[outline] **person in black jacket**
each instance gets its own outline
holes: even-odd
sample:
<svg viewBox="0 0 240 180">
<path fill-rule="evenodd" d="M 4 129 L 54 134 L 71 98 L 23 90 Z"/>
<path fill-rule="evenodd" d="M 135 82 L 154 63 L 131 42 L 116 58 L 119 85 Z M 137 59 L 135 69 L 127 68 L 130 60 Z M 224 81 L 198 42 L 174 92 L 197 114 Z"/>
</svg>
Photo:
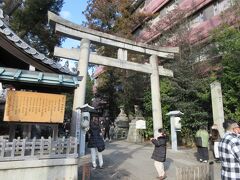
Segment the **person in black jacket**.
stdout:
<svg viewBox="0 0 240 180">
<path fill-rule="evenodd" d="M 96 153 L 98 156 L 99 166 L 101 169 L 103 165 L 103 161 L 102 152 L 105 148 L 105 146 L 102 135 L 100 125 L 99 127 L 98 117 L 93 117 L 90 125 L 89 134 L 90 135 L 88 143 L 88 148 L 92 149 L 91 150 L 92 164 L 93 168 L 95 168 L 97 167 L 96 160 Z"/>
<path fill-rule="evenodd" d="M 161 127 L 158 131 L 160 134 L 158 138 L 157 139 L 151 138 L 151 141 L 155 146 L 153 153 L 151 158 L 154 159 L 154 165 L 158 173 L 160 180 L 162 180 L 166 178 L 163 162 L 165 162 L 166 158 L 166 144 L 167 140 L 165 132 Z"/>
</svg>

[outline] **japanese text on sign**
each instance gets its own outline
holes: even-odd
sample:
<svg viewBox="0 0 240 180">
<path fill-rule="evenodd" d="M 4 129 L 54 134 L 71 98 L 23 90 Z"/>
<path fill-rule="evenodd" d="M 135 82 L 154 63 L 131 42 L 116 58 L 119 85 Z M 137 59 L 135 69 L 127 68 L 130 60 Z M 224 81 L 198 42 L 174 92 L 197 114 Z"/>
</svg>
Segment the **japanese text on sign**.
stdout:
<svg viewBox="0 0 240 180">
<path fill-rule="evenodd" d="M 7 96 L 4 115 L 4 121 L 23 122 L 30 122 L 53 123 L 63 123 L 65 107 L 66 96 L 64 95 L 53 94 L 43 93 L 30 92 L 18 91 L 8 91 Z"/>
</svg>

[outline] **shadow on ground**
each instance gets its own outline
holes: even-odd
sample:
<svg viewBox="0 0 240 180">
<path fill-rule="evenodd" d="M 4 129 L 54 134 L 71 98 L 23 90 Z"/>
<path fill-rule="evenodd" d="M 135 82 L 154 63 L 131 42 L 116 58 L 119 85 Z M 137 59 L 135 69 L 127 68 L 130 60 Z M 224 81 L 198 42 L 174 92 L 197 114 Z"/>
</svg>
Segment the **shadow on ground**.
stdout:
<svg viewBox="0 0 240 180">
<path fill-rule="evenodd" d="M 134 144 L 129 143 L 126 147 L 126 142 L 123 142 L 124 145 L 121 144 L 123 143 L 119 141 L 115 143 L 109 143 L 111 144 L 106 143 L 106 148 L 107 152 L 105 152 L 104 159 L 104 168 L 100 169 L 99 167 L 95 169 L 91 168 L 91 180 L 112 180 L 110 179 L 117 180 L 139 180 L 139 176 L 140 178 L 143 172 L 145 174 L 147 173 L 151 176 L 155 176 L 157 173 L 154 167 L 154 161 L 150 158 L 154 147 L 150 144 Z M 171 165 L 173 161 L 171 158 L 167 158 L 164 164 L 167 171 Z M 149 167 L 143 168 L 140 166 L 146 166 L 151 166 Z M 148 162 L 143 161 L 147 159 Z M 150 167 L 152 171 L 149 171 Z M 128 161 L 128 163 L 125 162 Z M 140 168 L 140 173 L 139 171 Z"/>
<path fill-rule="evenodd" d="M 133 158 L 132 155 L 134 153 L 144 148 L 146 146 L 142 146 L 138 148 L 134 149 L 130 151 L 129 150 L 128 148 L 120 146 L 119 144 L 110 144 L 106 143 L 106 149 L 110 148 L 108 149 L 115 150 L 110 153 L 104 156 L 104 167 L 105 168 L 101 169 L 98 167 L 95 169 L 91 168 L 91 180 L 106 180 L 110 179 L 119 180 L 117 179 L 125 180 L 129 179 L 129 176 L 133 176 L 130 172 L 125 169 L 121 169 L 120 167 L 123 162 L 131 158 Z M 130 146 L 134 146 L 135 144 L 130 145 Z"/>
</svg>

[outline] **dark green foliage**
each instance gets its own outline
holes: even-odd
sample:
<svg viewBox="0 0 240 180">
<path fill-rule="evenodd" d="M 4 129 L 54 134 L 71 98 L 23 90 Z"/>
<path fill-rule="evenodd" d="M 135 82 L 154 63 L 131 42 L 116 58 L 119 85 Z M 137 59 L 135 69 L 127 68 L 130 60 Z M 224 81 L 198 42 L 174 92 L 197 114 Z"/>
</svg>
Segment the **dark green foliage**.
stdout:
<svg viewBox="0 0 240 180">
<path fill-rule="evenodd" d="M 86 88 L 86 92 L 85 103 L 88 103 L 90 106 L 92 104 L 93 94 L 93 81 L 89 75 L 88 73 L 87 77 Z"/>
<path fill-rule="evenodd" d="M 170 69 L 174 69 L 174 78 L 161 78 L 160 84 L 161 98 L 162 107 L 163 123 L 164 128 L 167 130 L 168 134 L 170 134 L 170 117 L 165 114 L 170 111 L 175 110 L 179 110 L 185 114 L 181 118 L 182 129 L 181 134 L 186 143 L 191 143 L 191 142 L 196 131 L 200 125 L 212 125 L 210 90 L 210 82 L 211 82 L 209 78 L 200 78 L 196 76 L 192 68 L 191 64 L 184 60 L 179 60 L 174 63 L 170 65 Z M 146 90 L 144 98 L 144 107 L 146 116 L 152 116 L 151 94 L 150 90 Z M 152 134 L 148 132 L 153 129 L 149 126 L 152 129 L 147 129 L 147 134 Z"/>
<path fill-rule="evenodd" d="M 13 30 L 22 38 L 33 47 L 39 51 L 45 54 L 53 55 L 54 45 L 61 45 L 61 40 L 59 36 L 54 33 L 54 28 L 48 25 L 47 11 L 51 11 L 57 14 L 59 13 L 61 9 L 63 4 L 63 0 L 25 0 L 20 8 L 17 9 L 12 15 L 10 19 L 10 23 Z"/>
<path fill-rule="evenodd" d="M 222 55 L 222 64 L 223 70 L 221 75 L 219 79 L 222 84 L 222 90 L 223 94 L 224 106 L 225 119 L 230 119 L 228 118 L 234 119 L 239 121 L 240 117 L 240 100 L 239 102 L 240 96 L 240 70 L 239 72 L 240 67 L 240 63 L 239 59 L 240 53 L 240 30 L 226 25 L 222 27 L 221 27 L 215 31 L 213 37 L 216 44 L 217 49 L 218 53 Z"/>
<path fill-rule="evenodd" d="M 107 68 L 105 72 L 98 77 L 98 78 L 97 97 L 101 99 L 106 102 L 105 107 L 102 107 L 106 109 L 104 110 L 109 110 L 109 114 L 111 118 L 115 118 L 119 112 L 118 106 L 119 108 L 118 100 L 119 96 L 116 90 L 116 88 L 120 83 L 119 84 L 119 79 L 114 72 L 115 71 L 114 69 L 109 67 L 110 68 Z"/>
<path fill-rule="evenodd" d="M 183 112 L 185 116 L 182 116 L 182 121 L 181 121 L 183 129 L 185 128 L 193 131 L 197 129 L 201 125 L 206 125 L 210 124 L 211 120 L 211 114 L 210 116 L 211 111 L 210 88 L 210 81 L 207 79 L 201 79 L 196 76 L 193 71 L 191 64 L 186 61 L 180 61 L 176 63 L 175 70 L 175 77 L 172 84 L 173 86 L 173 90 L 172 94 L 174 95 L 174 103 L 172 108 L 174 108 Z"/>
</svg>

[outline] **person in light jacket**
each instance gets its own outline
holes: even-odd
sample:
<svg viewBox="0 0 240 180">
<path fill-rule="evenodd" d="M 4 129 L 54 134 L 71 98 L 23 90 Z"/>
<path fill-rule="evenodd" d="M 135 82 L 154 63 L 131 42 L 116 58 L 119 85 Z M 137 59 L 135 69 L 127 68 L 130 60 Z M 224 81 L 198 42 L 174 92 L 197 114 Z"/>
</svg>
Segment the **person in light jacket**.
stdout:
<svg viewBox="0 0 240 180">
<path fill-rule="evenodd" d="M 208 148 L 209 139 L 209 135 L 206 129 L 208 129 L 204 126 L 201 126 L 199 130 L 197 132 L 195 137 L 197 138 L 201 138 L 201 143 L 202 141 L 201 145 L 198 145 L 197 148 L 198 160 L 201 162 L 207 163 L 209 159 Z"/>
<path fill-rule="evenodd" d="M 165 131 L 161 128 L 158 131 L 160 135 L 159 136 L 157 139 L 152 138 L 150 139 L 152 143 L 153 143 L 155 147 L 154 148 L 153 154 L 152 154 L 151 158 L 154 159 L 154 165 L 158 173 L 160 180 L 162 180 L 166 178 L 166 175 L 164 169 L 164 163 L 166 159 L 166 144 L 167 140 Z"/>
</svg>

